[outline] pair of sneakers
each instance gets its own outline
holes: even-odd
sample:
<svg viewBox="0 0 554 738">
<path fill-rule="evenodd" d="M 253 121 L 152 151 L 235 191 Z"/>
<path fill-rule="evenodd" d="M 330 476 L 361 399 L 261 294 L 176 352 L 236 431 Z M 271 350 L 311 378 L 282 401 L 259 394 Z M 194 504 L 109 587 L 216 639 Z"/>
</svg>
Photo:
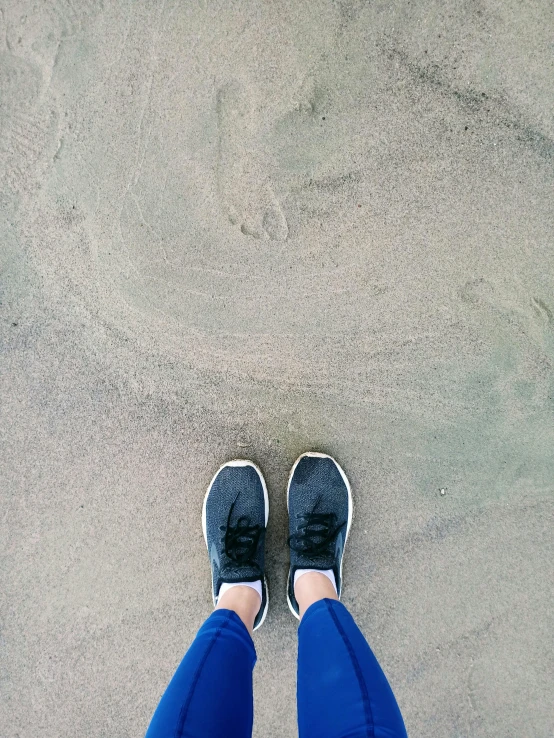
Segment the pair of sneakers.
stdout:
<svg viewBox="0 0 554 738">
<path fill-rule="evenodd" d="M 211 562 L 213 599 L 216 606 L 223 583 L 260 582 L 262 602 L 254 623 L 254 630 L 261 626 L 267 614 L 269 602 L 268 589 L 264 563 L 265 536 L 269 514 L 269 501 L 266 484 L 261 471 L 252 461 L 235 459 L 224 464 L 213 477 L 204 500 L 202 519 L 203 531 Z M 287 601 L 292 613 L 299 619 L 299 607 L 294 594 L 295 573 L 299 570 L 310 569 L 326 572 L 334 576 L 337 593 L 340 598 L 342 583 L 342 564 L 344 548 L 351 525 L 353 509 L 351 489 L 345 472 L 331 456 L 317 452 L 306 452 L 297 459 L 290 472 L 287 489 L 287 503 L 289 515 L 289 530 L 290 564 L 287 588 Z"/>
</svg>

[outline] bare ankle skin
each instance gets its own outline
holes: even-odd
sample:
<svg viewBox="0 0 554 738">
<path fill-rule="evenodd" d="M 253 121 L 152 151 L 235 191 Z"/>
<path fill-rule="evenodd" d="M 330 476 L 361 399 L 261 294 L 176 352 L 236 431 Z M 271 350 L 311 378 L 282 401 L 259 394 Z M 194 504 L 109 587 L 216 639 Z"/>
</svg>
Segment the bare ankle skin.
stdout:
<svg viewBox="0 0 554 738">
<path fill-rule="evenodd" d="M 308 572 L 299 577 L 294 587 L 295 596 L 299 606 L 300 619 L 309 607 L 316 602 L 322 599 L 330 599 L 337 600 L 339 599 L 332 583 L 325 575 L 317 572 Z"/>
<path fill-rule="evenodd" d="M 221 596 L 215 609 L 226 609 L 234 611 L 240 618 L 252 636 L 255 618 L 259 611 L 261 606 L 260 598 L 257 592 L 253 589 L 249 587 L 238 585 L 228 590 Z"/>
</svg>

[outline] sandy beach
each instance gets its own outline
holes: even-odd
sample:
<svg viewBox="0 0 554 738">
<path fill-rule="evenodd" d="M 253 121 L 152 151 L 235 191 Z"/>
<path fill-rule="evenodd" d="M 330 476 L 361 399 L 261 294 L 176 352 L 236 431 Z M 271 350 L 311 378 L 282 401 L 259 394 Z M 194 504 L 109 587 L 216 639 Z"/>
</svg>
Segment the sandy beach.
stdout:
<svg viewBox="0 0 554 738">
<path fill-rule="evenodd" d="M 5 738 L 135 737 L 143 735 L 159 697 L 210 608 L 209 564 L 200 527 L 201 502 L 214 471 L 228 458 L 249 457 L 262 467 L 269 485 L 268 571 L 272 609 L 257 636 L 255 738 L 295 736 L 296 626 L 285 601 L 288 554 L 285 486 L 289 468 L 300 453 L 311 448 L 336 455 L 352 481 L 356 515 L 345 558 L 344 598 L 392 682 L 410 735 L 442 738 L 552 737 L 554 728 L 551 694 L 554 621 L 551 602 L 554 466 L 554 8 L 548 0 L 505 1 L 226 0 L 46 0 L 40 3 L 5 0 L 0 5 L 0 443 L 0 734 Z"/>
</svg>

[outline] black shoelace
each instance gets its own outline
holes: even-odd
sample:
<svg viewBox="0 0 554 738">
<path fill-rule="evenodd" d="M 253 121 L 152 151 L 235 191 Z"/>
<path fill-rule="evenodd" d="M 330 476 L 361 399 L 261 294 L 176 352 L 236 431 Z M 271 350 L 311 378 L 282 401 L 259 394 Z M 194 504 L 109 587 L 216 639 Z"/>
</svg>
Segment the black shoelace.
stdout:
<svg viewBox="0 0 554 738">
<path fill-rule="evenodd" d="M 231 520 L 238 495 L 230 508 L 226 526 L 220 526 L 220 530 L 225 533 L 223 540 L 225 553 L 231 559 L 238 564 L 243 565 L 249 565 L 259 569 L 259 566 L 255 560 L 255 556 L 261 537 L 266 529 L 259 525 L 252 525 L 250 519 L 246 516 L 241 516 L 234 525 L 231 525 Z"/>
<path fill-rule="evenodd" d="M 319 498 L 312 512 L 296 516 L 299 522 L 295 533 L 289 537 L 289 546 L 297 552 L 313 557 L 330 552 L 331 547 L 340 531 L 346 523 L 337 524 L 337 517 L 335 513 L 321 513 L 315 512 L 320 500 Z"/>
</svg>

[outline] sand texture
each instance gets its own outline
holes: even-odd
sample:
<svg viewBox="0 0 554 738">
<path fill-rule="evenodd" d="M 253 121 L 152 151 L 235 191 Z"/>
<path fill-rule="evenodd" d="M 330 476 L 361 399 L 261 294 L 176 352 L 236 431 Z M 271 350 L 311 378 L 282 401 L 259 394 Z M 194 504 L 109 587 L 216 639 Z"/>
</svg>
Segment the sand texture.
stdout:
<svg viewBox="0 0 554 738">
<path fill-rule="evenodd" d="M 4 738 L 129 738 L 143 735 L 158 698 L 210 607 L 209 567 L 199 522 L 205 488 L 220 463 L 237 455 L 254 459 L 267 475 L 271 504 L 267 556 L 272 609 L 257 639 L 255 738 L 289 738 L 296 734 L 295 689 L 296 627 L 284 599 L 287 562 L 285 484 L 289 468 L 299 453 L 313 447 L 336 455 L 352 480 L 356 511 L 345 563 L 345 599 L 390 678 L 412 738 L 550 738 L 554 735 L 552 583 L 554 460 L 554 11 L 551 0 L 422 0 L 391 2 L 355 0 L 2 0 L 0 7 L 0 556 L 0 735 Z"/>
</svg>

